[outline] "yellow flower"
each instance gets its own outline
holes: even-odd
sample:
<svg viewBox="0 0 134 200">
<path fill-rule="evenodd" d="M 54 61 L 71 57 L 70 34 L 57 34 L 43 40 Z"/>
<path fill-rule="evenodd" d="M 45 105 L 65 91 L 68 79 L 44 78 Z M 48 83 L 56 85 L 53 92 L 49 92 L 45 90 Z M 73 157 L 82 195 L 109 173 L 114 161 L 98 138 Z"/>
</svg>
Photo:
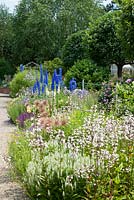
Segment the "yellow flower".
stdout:
<svg viewBox="0 0 134 200">
<path fill-rule="evenodd" d="M 27 108 L 27 112 L 30 113 L 31 113 L 31 108 L 28 104 Z"/>
</svg>

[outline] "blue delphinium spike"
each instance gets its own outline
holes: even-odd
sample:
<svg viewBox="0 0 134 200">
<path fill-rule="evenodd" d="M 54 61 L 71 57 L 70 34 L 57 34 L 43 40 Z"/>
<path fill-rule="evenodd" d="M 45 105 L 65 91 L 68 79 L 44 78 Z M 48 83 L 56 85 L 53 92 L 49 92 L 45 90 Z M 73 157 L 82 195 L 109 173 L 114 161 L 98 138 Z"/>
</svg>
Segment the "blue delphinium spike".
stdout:
<svg viewBox="0 0 134 200">
<path fill-rule="evenodd" d="M 44 75 L 44 84 L 47 85 L 48 85 L 48 75 L 47 70 L 45 70 Z"/>
<path fill-rule="evenodd" d="M 70 91 L 72 91 L 76 89 L 77 88 L 77 84 L 75 79 L 73 78 L 72 78 L 69 83 L 69 87 Z"/>
<path fill-rule="evenodd" d="M 40 83 L 37 78 L 36 82 L 38 91 L 38 95 L 40 95 Z"/>
<path fill-rule="evenodd" d="M 62 79 L 62 68 L 59 68 L 59 73 L 57 74 L 58 82 L 58 88 L 60 85 L 60 89 L 61 88 L 63 84 L 61 83 L 63 82 Z"/>
<path fill-rule="evenodd" d="M 24 67 L 22 63 L 20 66 L 20 72 L 24 71 Z"/>
<path fill-rule="evenodd" d="M 48 73 L 46 69 L 46 85 L 48 85 Z"/>
<path fill-rule="evenodd" d="M 56 68 L 54 71 L 54 79 L 56 86 L 56 90 L 58 90 L 59 79 L 58 76 Z"/>
<path fill-rule="evenodd" d="M 37 88 L 37 85 L 35 81 L 32 92 L 35 93 Z"/>
<path fill-rule="evenodd" d="M 54 91 L 55 85 L 53 84 L 51 84 L 51 90 Z"/>
<path fill-rule="evenodd" d="M 56 92 L 58 89 L 59 81 L 58 76 L 57 74 L 55 77 L 56 88 Z"/>
<path fill-rule="evenodd" d="M 40 66 L 40 82 L 43 83 L 43 72 L 42 63 Z"/>
<path fill-rule="evenodd" d="M 44 94 L 45 90 L 45 85 L 43 83 L 42 88 L 42 94 Z"/>
<path fill-rule="evenodd" d="M 44 75 L 43 83 L 46 84 L 46 72 L 45 70 Z"/>
<path fill-rule="evenodd" d="M 57 74 L 57 70 L 55 68 L 54 73 L 54 78 L 56 78 Z"/>
<path fill-rule="evenodd" d="M 53 73 L 52 79 L 51 90 L 54 91 L 55 85 L 55 73 Z"/>
</svg>

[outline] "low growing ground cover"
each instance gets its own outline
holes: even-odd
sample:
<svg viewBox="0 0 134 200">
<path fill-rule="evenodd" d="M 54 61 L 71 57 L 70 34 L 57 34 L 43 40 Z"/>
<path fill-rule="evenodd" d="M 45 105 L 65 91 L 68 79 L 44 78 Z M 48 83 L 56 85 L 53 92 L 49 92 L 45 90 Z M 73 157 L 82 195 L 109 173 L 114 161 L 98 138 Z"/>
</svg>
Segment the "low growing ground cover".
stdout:
<svg viewBox="0 0 134 200">
<path fill-rule="evenodd" d="M 31 199 L 42 200 L 66 200 L 70 199 L 89 200 L 104 200 L 102 199 L 111 200 L 133 200 L 134 198 L 134 141 L 134 115 L 131 106 L 133 96 L 130 89 L 128 93 L 131 100 L 124 100 L 124 96 L 122 97 L 118 92 L 118 101 L 114 98 L 115 94 L 115 88 L 112 93 L 109 85 L 101 96 L 101 100 L 97 105 L 97 94 L 77 89 L 72 92 L 65 90 L 59 93 L 51 92 L 46 96 L 42 96 L 34 95 L 29 92 L 22 93 L 14 102 L 18 102 L 19 105 L 23 104 L 23 109 L 16 118 L 15 122 L 18 124 L 18 130 L 15 135 L 9 149 L 12 165 L 17 175 L 26 189 Z M 123 104 L 128 106 L 127 112 L 117 112 L 116 106 L 121 109 Z M 11 111 L 9 103 L 8 112 L 12 118 L 15 111 Z M 125 85 L 119 85 L 118 87 L 123 93 Z M 130 85 L 129 89 L 133 87 L 133 80 Z M 16 105 L 15 109 L 19 109 Z"/>
</svg>

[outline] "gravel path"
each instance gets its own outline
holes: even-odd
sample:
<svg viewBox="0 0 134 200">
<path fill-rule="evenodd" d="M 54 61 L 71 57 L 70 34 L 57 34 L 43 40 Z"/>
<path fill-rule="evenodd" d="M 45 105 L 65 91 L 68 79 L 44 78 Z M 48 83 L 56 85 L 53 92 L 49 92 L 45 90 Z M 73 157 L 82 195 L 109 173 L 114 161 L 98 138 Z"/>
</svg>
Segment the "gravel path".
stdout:
<svg viewBox="0 0 134 200">
<path fill-rule="evenodd" d="M 10 140 L 14 130 L 15 130 L 15 126 L 11 124 L 10 124 L 8 116 L 6 110 L 7 103 L 11 100 L 10 99 L 8 96 L 1 94 L 0 95 L 0 200 L 28 200 L 29 198 L 25 195 L 23 189 L 19 186 L 20 185 L 12 180 L 11 179 L 9 173 L 10 168 L 9 168 L 7 160 L 8 158 L 8 154 L 7 156 L 8 150 L 8 143 Z"/>
</svg>

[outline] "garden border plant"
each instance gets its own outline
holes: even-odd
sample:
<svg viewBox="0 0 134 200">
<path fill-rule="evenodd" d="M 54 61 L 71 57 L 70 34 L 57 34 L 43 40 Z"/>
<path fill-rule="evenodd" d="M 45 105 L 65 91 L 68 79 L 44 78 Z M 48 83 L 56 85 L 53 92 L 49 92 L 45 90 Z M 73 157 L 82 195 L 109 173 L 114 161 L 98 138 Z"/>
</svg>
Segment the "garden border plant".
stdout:
<svg viewBox="0 0 134 200">
<path fill-rule="evenodd" d="M 133 187 L 134 183 L 133 179 L 134 173 L 134 162 L 133 158 L 134 146 L 133 142 L 134 116 L 131 114 L 118 116 L 112 109 L 116 107 L 110 107 L 111 113 L 105 112 L 110 110 L 99 110 L 97 105 L 90 106 L 96 102 L 96 101 L 87 102 L 90 100 L 87 97 L 90 93 L 86 91 L 76 89 L 75 91 L 71 92 L 65 89 L 60 97 L 59 90 L 50 91 L 46 96 L 33 94 L 31 96 L 23 93 L 19 97 L 21 101 L 25 101 L 25 111 L 29 113 L 33 113 L 33 116 L 25 122 L 23 129 L 19 129 L 10 145 L 10 154 L 12 163 L 18 175 L 26 188 L 30 197 L 33 199 L 44 200 L 42 199 L 50 200 L 61 199 L 66 200 L 70 199 L 74 200 L 105 199 L 124 199 L 131 200 L 134 198 Z M 114 94 L 108 86 L 102 96 L 102 103 L 105 97 L 110 100 L 107 102 L 110 103 Z M 67 98 L 62 99 L 65 94 Z M 57 103 L 58 100 L 64 102 Z"/>
</svg>

